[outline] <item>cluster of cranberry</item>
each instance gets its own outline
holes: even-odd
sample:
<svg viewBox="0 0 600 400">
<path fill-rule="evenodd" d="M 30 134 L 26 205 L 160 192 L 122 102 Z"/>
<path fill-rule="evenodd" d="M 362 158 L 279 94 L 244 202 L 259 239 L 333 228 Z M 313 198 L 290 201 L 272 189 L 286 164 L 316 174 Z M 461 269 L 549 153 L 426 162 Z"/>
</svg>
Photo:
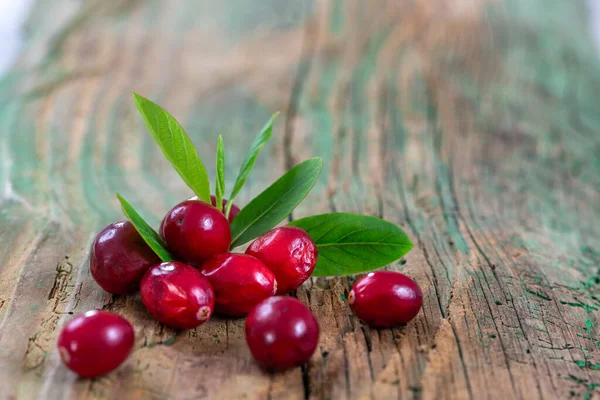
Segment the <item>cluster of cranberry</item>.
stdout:
<svg viewBox="0 0 600 400">
<path fill-rule="evenodd" d="M 245 326 L 246 340 L 251 353 L 258 363 L 269 370 L 281 370 L 298 366 L 308 361 L 318 346 L 319 328 L 317 320 L 306 305 L 287 294 L 300 287 L 311 275 L 317 266 L 318 248 L 307 232 L 297 227 L 289 226 L 277 227 L 257 237 L 289 214 L 292 208 L 248 239 L 255 238 L 243 254 L 230 252 L 238 241 L 232 239 L 231 223 L 240 212 L 239 208 L 223 199 L 224 177 L 223 169 L 219 169 L 219 160 L 224 163 L 222 138 L 219 138 L 217 168 L 221 172 L 217 187 L 218 200 L 214 195 L 208 203 L 209 182 L 200 178 L 201 160 L 188 149 L 194 146 L 182 129 L 168 129 L 159 135 L 154 130 L 178 124 L 165 110 L 134 93 L 137 104 L 153 136 L 167 157 L 190 186 L 196 186 L 195 193 L 204 193 L 203 201 L 196 197 L 180 202 L 165 215 L 157 233 L 118 195 L 128 220 L 111 224 L 98 234 L 91 248 L 90 269 L 92 277 L 106 292 L 121 295 L 140 291 L 143 305 L 158 322 L 175 329 L 194 329 L 208 321 L 214 312 L 224 316 L 237 317 L 247 316 Z M 95 377 L 112 371 L 126 359 L 134 346 L 134 330 L 130 323 L 119 315 L 106 311 L 90 311 L 72 319 L 63 327 L 58 340 L 58 352 L 66 366 L 83 377 Z M 419 312 L 422 302 L 422 292 L 413 280 L 397 272 L 381 271 L 370 273 L 356 282 L 348 296 L 350 307 L 358 317 L 374 327 L 389 327 L 409 322 Z M 270 135 L 272 119 L 252 145 L 231 195 L 232 200 L 243 184 L 258 152 Z M 253 219 L 248 207 L 233 224 L 234 231 L 247 229 L 238 223 Z M 362 224 L 348 226 L 348 233 L 342 231 L 341 238 L 369 229 Z M 373 239 L 349 244 L 358 247 L 373 244 Z M 308 192 L 297 191 L 295 200 L 300 201 Z M 271 193 L 265 204 L 267 209 L 276 196 Z M 289 172 L 267 190 L 280 189 L 277 183 L 293 171 Z M 316 181 L 322 162 L 318 159 L 319 169 L 311 178 Z M 190 185 L 190 175 L 200 182 Z M 361 258 L 351 258 L 355 265 Z M 328 259 L 336 258 L 329 253 Z"/>
<path fill-rule="evenodd" d="M 214 207 L 216 199 L 212 197 L 212 205 L 193 198 L 180 203 L 167 213 L 160 226 L 160 234 L 176 261 L 162 262 L 146 243 L 131 223 L 126 221 L 111 224 L 99 233 L 92 246 L 90 258 L 90 271 L 97 283 L 110 294 L 127 294 L 140 290 L 142 302 L 153 317 L 160 322 L 175 329 L 193 329 L 208 321 L 214 311 L 222 315 L 236 317 L 249 315 L 247 322 L 247 342 L 254 357 L 264 366 L 270 369 L 284 369 L 305 363 L 317 347 L 319 327 L 315 318 L 306 306 L 294 298 L 281 296 L 299 287 L 311 274 L 317 262 L 317 248 L 306 232 L 296 227 L 281 227 L 273 229 L 256 239 L 243 254 L 229 253 L 231 241 L 230 223 L 239 212 L 239 208 L 232 204 L 228 219 L 224 216 L 226 200 L 221 211 Z M 81 376 L 90 377 L 106 373 L 121 364 L 133 347 L 133 330 L 128 322 L 117 315 L 106 312 L 90 312 L 66 325 L 59 339 L 59 352 L 66 365 Z"/>
<path fill-rule="evenodd" d="M 223 213 L 216 208 L 213 206 L 193 198 L 176 205 L 165 217 L 160 225 L 160 234 L 172 253 L 179 261 L 161 262 L 129 221 L 113 223 L 100 232 L 92 246 L 90 260 L 91 274 L 99 285 L 110 294 L 127 294 L 140 290 L 143 303 L 151 315 L 160 322 L 175 329 L 193 329 L 208 321 L 214 311 L 225 316 L 246 316 L 246 340 L 252 355 L 264 367 L 271 370 L 280 370 L 304 364 L 312 355 L 318 345 L 319 327 L 316 319 L 307 307 L 295 298 L 283 295 L 297 288 L 311 275 L 317 260 L 317 247 L 307 233 L 299 228 L 287 226 L 275 228 L 255 240 L 243 254 L 229 253 L 231 236 L 229 224 L 240 210 L 233 204 L 228 222 Z M 104 374 L 118 367 L 128 356 L 134 345 L 134 332 L 130 323 L 119 315 L 105 311 L 90 311 L 75 318 L 65 325 L 58 341 L 59 352 L 64 364 L 83 377 L 92 377 Z M 374 327 L 388 327 L 407 323 L 420 311 L 422 300 L 421 290 L 413 280 L 399 273 L 387 271 L 371 272 L 356 282 L 348 296 L 350 306 L 357 316 Z"/>
</svg>

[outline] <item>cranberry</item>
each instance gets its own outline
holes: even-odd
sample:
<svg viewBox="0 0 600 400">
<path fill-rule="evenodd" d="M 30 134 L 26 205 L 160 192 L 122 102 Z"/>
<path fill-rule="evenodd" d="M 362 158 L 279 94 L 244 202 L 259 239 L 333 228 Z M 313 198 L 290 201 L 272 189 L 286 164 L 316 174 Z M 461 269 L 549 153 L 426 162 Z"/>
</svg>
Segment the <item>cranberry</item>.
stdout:
<svg viewBox="0 0 600 400">
<path fill-rule="evenodd" d="M 287 226 L 273 229 L 256 239 L 245 252 L 262 261 L 274 274 L 278 283 L 277 295 L 281 295 L 297 288 L 310 277 L 315 267 L 318 253 L 316 246 L 308 234 L 300 228 Z"/>
<path fill-rule="evenodd" d="M 58 339 L 58 348 L 60 356 L 65 365 L 80 376 L 88 378 L 103 375 L 117 368 L 128 356 L 134 345 L 134 331 L 130 323 L 122 317 L 112 312 L 92 310 L 78 316 L 69 321 L 63 328 Z"/>
<path fill-rule="evenodd" d="M 253 356 L 265 368 L 273 370 L 282 370 L 300 365 L 308 361 L 317 347 L 319 335 L 319 326 L 316 319 L 307 307 L 295 298 L 283 296 L 275 296 L 267 299 L 258 304 L 249 314 L 245 326 L 246 341 Z"/>
<path fill-rule="evenodd" d="M 213 206 L 198 200 L 186 200 L 173 208 L 165 217 L 161 225 L 160 233 L 172 254 L 178 259 L 197 266 L 214 255 L 227 252 L 231 243 L 231 234 L 229 224 L 223 214 Z"/>
<path fill-rule="evenodd" d="M 234 204 L 232 204 L 229 215 L 229 216 L 228 220 L 230 224 L 237 215 L 238 215 L 240 211 L 239 207 Z M 225 214 L 226 208 L 226 207 L 228 200 L 223 198 L 222 202 L 222 206 L 221 210 L 223 214 Z M 211 203 L 215 208 L 216 206 L 216 197 L 213 195 L 211 195 Z"/>
<path fill-rule="evenodd" d="M 215 256 L 202 265 L 202 274 L 207 277 L 214 289 L 216 298 L 215 307 L 216 311 L 222 314 L 233 316 L 244 316 L 258 303 L 266 298 L 275 294 L 277 285 L 274 275 L 262 262 L 252 256 L 228 253 Z"/>
<path fill-rule="evenodd" d="M 140 280 L 150 266 L 161 261 L 158 257 L 142 238 L 129 221 L 121 221 L 109 225 L 100 232 L 92 244 L 90 259 L 90 270 L 94 279 L 105 291 L 115 294 L 124 294 L 138 290 Z"/>
<path fill-rule="evenodd" d="M 348 297 L 349 304 L 356 316 L 370 325 L 376 327 L 385 328 L 407 323 L 417 315 L 422 305 L 422 291 L 416 282 L 407 276 L 397 272 L 387 271 L 370 272 L 355 283 Z"/>
<path fill-rule="evenodd" d="M 214 306 L 214 292 L 208 281 L 196 268 L 183 263 L 174 261 L 161 263 L 150 268 L 144 276 L 141 282 L 141 295 L 143 303 L 156 320 L 168 326 L 178 329 L 192 329 L 206 322 L 212 314 Z"/>
</svg>

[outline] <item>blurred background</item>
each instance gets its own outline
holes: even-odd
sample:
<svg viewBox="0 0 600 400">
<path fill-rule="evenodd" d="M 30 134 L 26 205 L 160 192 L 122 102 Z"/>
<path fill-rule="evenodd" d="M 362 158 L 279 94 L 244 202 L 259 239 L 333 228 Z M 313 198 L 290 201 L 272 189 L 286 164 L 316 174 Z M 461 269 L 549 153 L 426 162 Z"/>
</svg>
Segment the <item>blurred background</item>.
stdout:
<svg viewBox="0 0 600 400">
<path fill-rule="evenodd" d="M 0 47 L 0 73 L 6 71 L 14 60 L 22 39 L 22 26 L 35 0 L 0 0 L 0 40 L 2 44 Z M 597 47 L 600 48 L 600 0 L 574 0 L 575 2 L 584 1 L 589 10 L 588 19 L 589 28 Z M 78 2 L 73 1 L 74 5 Z"/>
<path fill-rule="evenodd" d="M 3 44 L 0 47 L 0 74 L 5 72 L 13 61 L 17 54 L 22 38 L 22 26 L 33 2 L 32 0 L 22 0 L 16 1 L 4 0 L 0 0 L 0 42 Z"/>
</svg>

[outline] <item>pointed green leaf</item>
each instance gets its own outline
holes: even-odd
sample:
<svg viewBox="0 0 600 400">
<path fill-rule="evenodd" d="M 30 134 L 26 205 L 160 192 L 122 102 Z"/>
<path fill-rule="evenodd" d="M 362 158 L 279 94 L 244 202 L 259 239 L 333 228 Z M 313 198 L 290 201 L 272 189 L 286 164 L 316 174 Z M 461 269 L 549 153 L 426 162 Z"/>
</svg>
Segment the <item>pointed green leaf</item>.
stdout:
<svg viewBox="0 0 600 400">
<path fill-rule="evenodd" d="M 278 116 L 276 112 L 260 131 L 259 135 L 255 138 L 248 151 L 243 162 L 228 200 L 226 211 L 226 216 L 228 216 L 234 199 L 240 191 L 246 181 L 248 176 L 255 164 L 258 154 L 262 148 L 271 137 L 274 119 Z"/>
<path fill-rule="evenodd" d="M 167 159 L 173 166 L 187 185 L 190 187 L 200 200 L 210 203 L 210 184 L 206 170 L 192 142 L 179 123 L 165 110 L 156 104 L 134 92 L 133 94 L 137 107 L 143 118 L 147 128 Z"/>
<path fill-rule="evenodd" d="M 382 267 L 399 259 L 412 249 L 413 245 L 406 233 L 399 227 L 387 221 L 375 217 L 343 213 L 332 213 L 309 217 L 293 221 L 289 225 L 298 227 L 305 230 L 314 241 L 318 249 L 318 261 L 312 276 L 341 276 L 365 272 Z"/>
<path fill-rule="evenodd" d="M 163 261 L 172 261 L 173 259 L 168 250 L 166 245 L 162 239 L 139 214 L 118 192 L 117 197 L 121 204 L 122 209 L 125 216 L 133 225 L 140 235 L 149 246 L 159 257 Z"/>
<path fill-rule="evenodd" d="M 225 161 L 223 139 L 221 135 L 219 135 L 217 147 L 216 166 L 216 187 L 215 191 L 216 203 L 216 207 L 221 210 L 221 206 L 225 189 L 225 179 L 224 175 L 225 171 Z"/>
<path fill-rule="evenodd" d="M 232 240 L 232 248 L 243 244 L 257 237 L 271 229 L 289 215 L 306 196 L 315 184 L 321 171 L 323 163 L 321 158 L 312 158 L 301 163 L 292 168 L 268 188 L 251 201 L 247 206 L 243 208 L 231 224 Z"/>
</svg>

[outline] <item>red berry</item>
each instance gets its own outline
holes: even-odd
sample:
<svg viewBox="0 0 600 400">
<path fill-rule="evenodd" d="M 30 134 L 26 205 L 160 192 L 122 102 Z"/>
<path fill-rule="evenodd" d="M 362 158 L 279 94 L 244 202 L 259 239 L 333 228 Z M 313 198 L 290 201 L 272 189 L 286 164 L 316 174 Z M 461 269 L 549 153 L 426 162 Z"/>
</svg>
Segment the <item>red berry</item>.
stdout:
<svg viewBox="0 0 600 400">
<path fill-rule="evenodd" d="M 63 328 L 58 339 L 58 348 L 61 359 L 67 367 L 82 377 L 90 378 L 105 374 L 115 369 L 122 364 L 134 347 L 134 331 L 130 323 L 122 317 L 112 312 L 92 310 L 78 316 L 69 321 Z"/>
<path fill-rule="evenodd" d="M 281 295 L 297 288 L 310 277 L 316 265 L 318 252 L 314 243 L 308 234 L 300 228 L 287 226 L 273 229 L 256 239 L 245 252 L 262 261 L 274 274 L 277 280 L 278 286 L 277 294 Z"/>
<path fill-rule="evenodd" d="M 161 225 L 160 233 L 172 254 L 178 259 L 193 265 L 198 266 L 214 255 L 227 252 L 231 243 L 231 234 L 228 221 L 220 211 L 208 204 L 198 200 L 186 200 L 173 208 L 165 217 Z"/>
<path fill-rule="evenodd" d="M 161 261 L 158 257 L 145 242 L 129 221 L 121 221 L 109 225 L 100 232 L 92 244 L 90 259 L 90 270 L 94 279 L 105 291 L 115 294 L 131 293 L 139 289 L 139 282 L 146 271 L 154 264 Z"/>
<path fill-rule="evenodd" d="M 268 298 L 257 305 L 250 313 L 247 318 L 245 328 L 246 340 L 253 357 L 265 368 L 273 370 L 281 370 L 298 366 L 308 361 L 317 347 L 319 335 L 319 326 L 316 319 L 307 307 L 295 298 L 282 296 Z"/>
<path fill-rule="evenodd" d="M 230 211 L 229 217 L 228 220 L 230 224 L 239 213 L 240 211 L 239 207 L 234 204 L 232 204 Z M 226 211 L 226 207 L 228 200 L 223 198 L 222 203 L 221 211 L 224 215 Z M 213 195 L 211 195 L 211 203 L 215 208 L 216 206 L 216 197 Z"/>
<path fill-rule="evenodd" d="M 202 274 L 207 277 L 214 289 L 216 298 L 215 309 L 219 313 L 231 316 L 245 316 L 257 303 L 276 293 L 277 283 L 273 274 L 261 261 L 249 255 L 228 253 L 215 256 L 202 265 Z"/>
<path fill-rule="evenodd" d="M 387 271 L 377 271 L 368 274 L 356 282 L 348 297 L 350 306 L 357 317 L 374 327 L 386 328 L 407 323 L 417 315 L 422 305 L 422 291 L 416 282 L 407 276 L 397 272 Z"/>
<path fill-rule="evenodd" d="M 161 263 L 150 268 L 141 281 L 141 295 L 143 303 L 156 320 L 168 326 L 178 329 L 192 329 L 208 321 L 213 312 L 214 306 L 214 292 L 208 281 L 195 267 L 179 262 L 174 261 Z"/>
</svg>

